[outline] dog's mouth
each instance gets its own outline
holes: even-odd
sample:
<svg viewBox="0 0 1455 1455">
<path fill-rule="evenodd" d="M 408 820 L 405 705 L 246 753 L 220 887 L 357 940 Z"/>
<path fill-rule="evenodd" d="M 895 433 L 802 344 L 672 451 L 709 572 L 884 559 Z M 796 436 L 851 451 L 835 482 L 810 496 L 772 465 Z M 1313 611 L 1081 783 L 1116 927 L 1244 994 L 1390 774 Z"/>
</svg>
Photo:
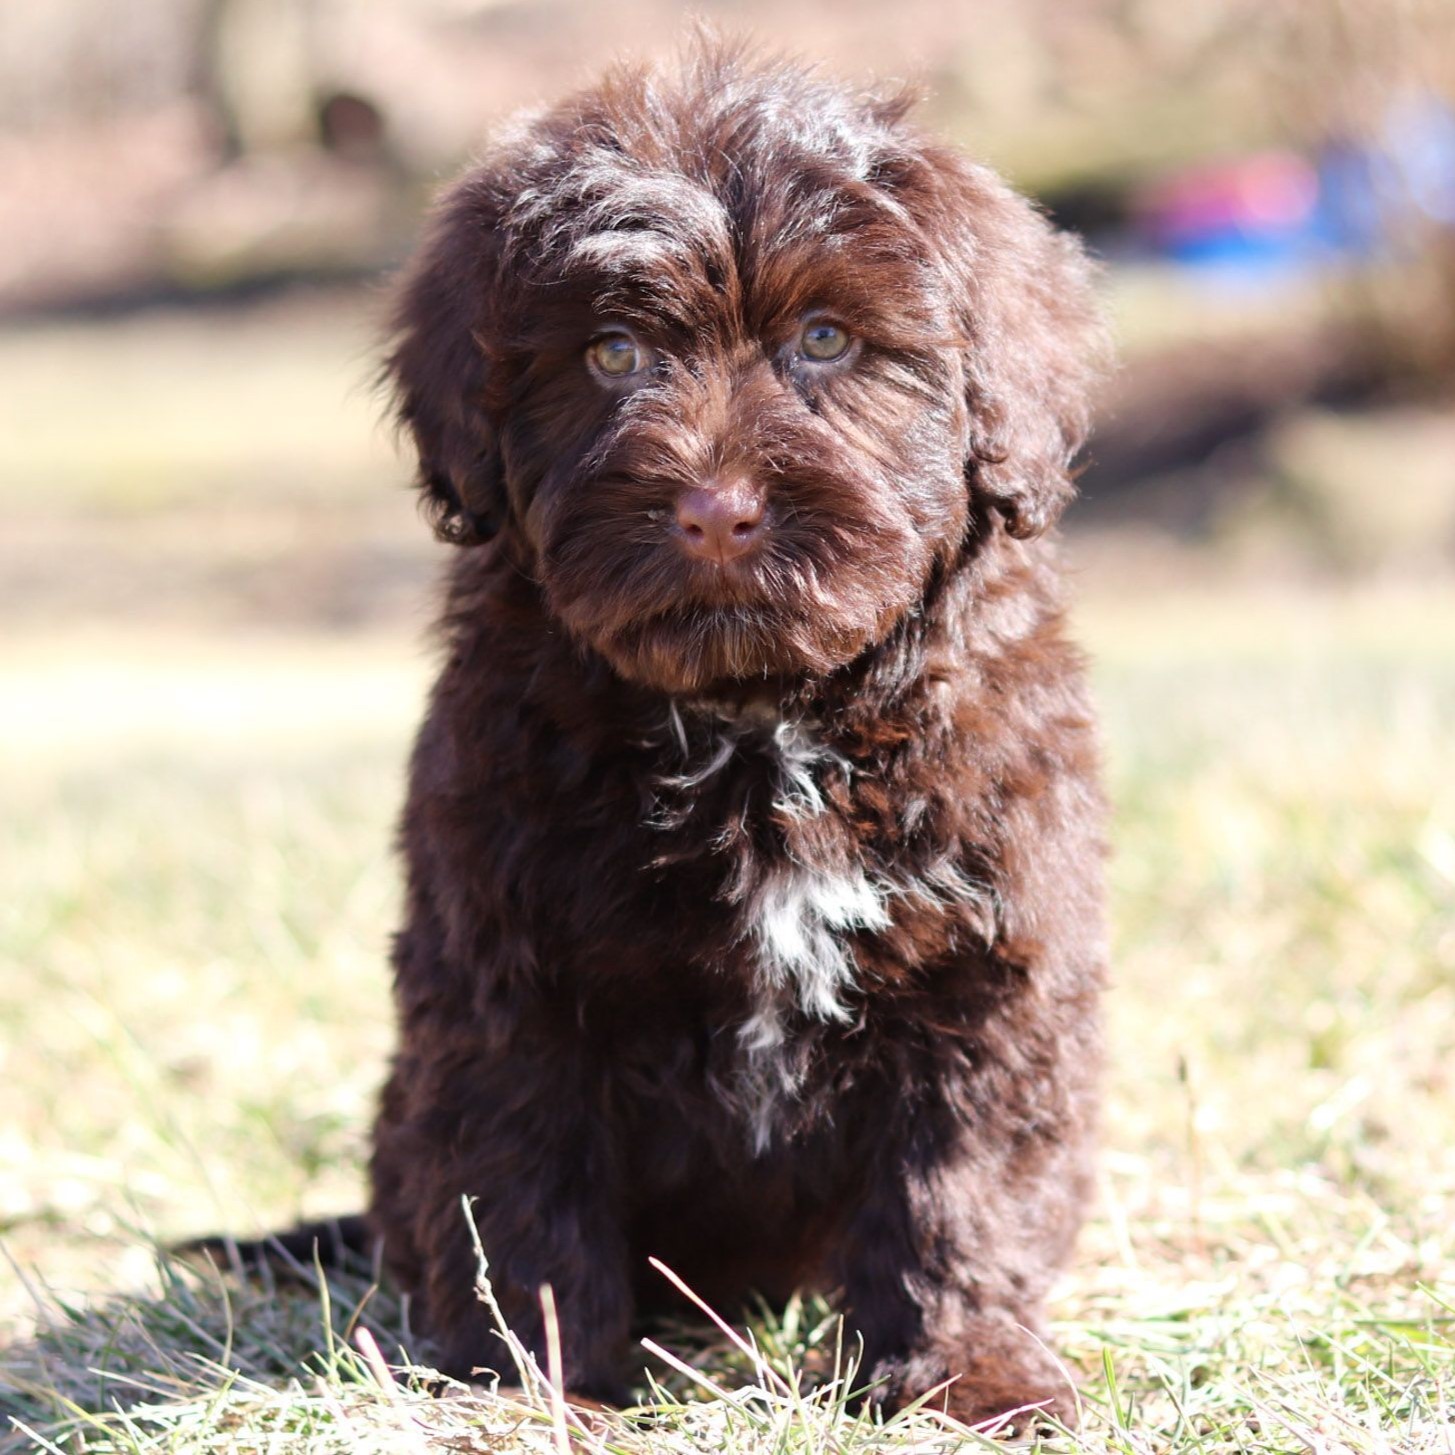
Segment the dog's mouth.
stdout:
<svg viewBox="0 0 1455 1455">
<path fill-rule="evenodd" d="M 802 617 L 742 601 L 723 600 L 714 605 L 699 601 L 628 622 L 592 642 L 625 677 L 677 694 L 702 694 L 748 682 L 793 679 L 826 671 L 855 654 L 864 641 L 844 639 L 842 633 L 827 633 Z"/>
<path fill-rule="evenodd" d="M 680 577 L 677 606 L 668 610 L 696 611 L 709 615 L 724 612 L 730 617 L 759 613 L 802 594 L 803 584 L 789 566 L 760 551 L 747 556 L 722 562 L 684 560 L 677 564 Z"/>
<path fill-rule="evenodd" d="M 800 677 L 826 672 L 859 652 L 879 613 L 867 608 L 862 591 L 834 589 L 833 578 L 770 542 L 762 550 L 723 563 L 688 559 L 668 543 L 654 551 L 617 556 L 609 573 L 598 560 L 587 573 L 576 563 L 549 563 L 544 576 L 553 611 L 574 635 L 600 653 L 626 678 L 676 694 L 707 691 L 724 684 Z"/>
</svg>

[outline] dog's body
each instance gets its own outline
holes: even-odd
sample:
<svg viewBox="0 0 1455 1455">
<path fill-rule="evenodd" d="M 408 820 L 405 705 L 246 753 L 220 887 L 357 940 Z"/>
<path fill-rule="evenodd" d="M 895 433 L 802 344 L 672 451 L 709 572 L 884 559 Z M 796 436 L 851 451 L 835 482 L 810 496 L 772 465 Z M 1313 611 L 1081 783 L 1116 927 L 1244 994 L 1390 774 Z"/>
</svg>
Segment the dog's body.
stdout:
<svg viewBox="0 0 1455 1455">
<path fill-rule="evenodd" d="M 620 1391 L 632 1313 L 668 1291 L 645 1260 L 656 1255 L 711 1301 L 814 1285 L 838 1289 L 884 1399 L 902 1403 L 950 1377 L 949 1409 L 974 1419 L 1042 1400 L 1064 1413 L 1070 1391 L 1037 1338 L 1042 1296 L 1067 1255 L 1085 1199 L 1101 978 L 1100 821 L 1091 720 L 1076 653 L 1064 642 L 1048 528 L 1067 496 L 1096 336 L 1079 252 L 994 179 L 904 127 L 902 103 L 856 100 L 790 67 L 759 68 L 710 47 L 677 78 L 628 71 L 524 125 L 448 195 L 403 294 L 392 369 L 440 531 L 458 542 L 444 624 L 449 655 L 416 748 L 403 832 L 409 899 L 395 958 L 402 1040 L 377 1123 L 371 1223 L 451 1371 L 500 1364 L 460 1200 L 469 1197 L 497 1296 L 517 1333 L 541 1344 L 540 1285 L 555 1290 L 569 1385 L 606 1398 Z"/>
</svg>

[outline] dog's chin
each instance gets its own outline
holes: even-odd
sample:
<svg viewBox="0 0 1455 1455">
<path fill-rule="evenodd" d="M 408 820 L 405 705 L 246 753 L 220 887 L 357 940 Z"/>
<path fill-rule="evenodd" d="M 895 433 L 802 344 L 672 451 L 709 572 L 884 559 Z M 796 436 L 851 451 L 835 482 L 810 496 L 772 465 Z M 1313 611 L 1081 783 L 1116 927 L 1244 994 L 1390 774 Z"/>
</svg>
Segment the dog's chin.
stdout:
<svg viewBox="0 0 1455 1455">
<path fill-rule="evenodd" d="M 840 559 L 815 561 L 806 554 L 750 557 L 718 572 L 684 565 L 676 552 L 604 556 L 545 551 L 542 577 L 549 611 L 578 643 L 594 651 L 627 681 L 676 696 L 711 696 L 719 690 L 775 682 L 799 686 L 845 667 L 886 634 L 921 599 L 932 568 L 933 548 L 924 538 L 907 531 L 859 532 L 856 538 L 832 541 Z"/>
<path fill-rule="evenodd" d="M 756 683 L 787 683 L 827 674 L 853 660 L 870 643 L 873 633 L 867 623 L 837 625 L 791 619 L 747 606 L 695 607 L 655 615 L 591 639 L 589 643 L 626 680 L 676 696 L 707 696 Z"/>
</svg>

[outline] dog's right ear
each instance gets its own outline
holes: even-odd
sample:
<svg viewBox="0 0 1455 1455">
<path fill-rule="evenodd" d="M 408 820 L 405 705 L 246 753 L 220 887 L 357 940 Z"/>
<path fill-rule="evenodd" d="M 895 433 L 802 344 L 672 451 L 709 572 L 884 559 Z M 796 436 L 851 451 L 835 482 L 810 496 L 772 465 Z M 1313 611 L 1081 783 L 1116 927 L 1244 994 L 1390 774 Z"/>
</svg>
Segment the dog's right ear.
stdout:
<svg viewBox="0 0 1455 1455">
<path fill-rule="evenodd" d="M 407 272 L 395 306 L 393 344 L 382 369 L 394 392 L 396 417 L 409 434 L 418 453 L 418 484 L 426 514 L 440 539 L 459 545 L 477 545 L 492 538 L 503 525 L 506 507 L 500 455 L 488 410 L 490 313 L 496 286 L 498 242 L 485 189 L 465 181 L 445 198 Z"/>
</svg>

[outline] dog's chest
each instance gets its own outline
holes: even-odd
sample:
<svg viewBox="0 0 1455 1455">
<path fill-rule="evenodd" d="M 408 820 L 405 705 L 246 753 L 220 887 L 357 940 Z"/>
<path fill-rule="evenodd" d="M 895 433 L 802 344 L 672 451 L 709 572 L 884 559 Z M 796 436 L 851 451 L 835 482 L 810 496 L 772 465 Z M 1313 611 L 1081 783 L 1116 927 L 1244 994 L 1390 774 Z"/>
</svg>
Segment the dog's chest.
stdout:
<svg viewBox="0 0 1455 1455">
<path fill-rule="evenodd" d="M 732 1053 L 720 1077 L 720 1090 L 745 1119 L 752 1144 L 761 1151 L 772 1141 L 787 1109 L 800 1098 L 823 1027 L 852 1020 L 859 995 L 855 937 L 890 928 L 892 890 L 880 866 L 871 862 L 846 825 L 835 800 L 842 801 L 853 771 L 847 760 L 825 745 L 811 723 L 771 720 L 695 723 L 693 734 L 678 720 L 677 743 L 687 766 L 662 781 L 673 829 L 708 827 L 682 811 L 683 795 L 699 795 L 703 807 L 716 803 L 727 823 L 711 830 L 723 857 L 721 902 L 730 919 L 731 961 L 747 980 L 747 1011 L 733 1032 Z M 734 794 L 734 775 L 756 775 L 756 794 Z"/>
<path fill-rule="evenodd" d="M 786 1111 L 801 1098 L 821 1038 L 818 1027 L 850 1021 L 858 994 L 858 971 L 852 938 L 857 932 L 883 930 L 891 924 L 886 894 L 861 867 L 828 871 L 792 863 L 779 866 L 743 908 L 755 971 L 751 1012 L 736 1030 L 736 1072 L 733 1096 L 747 1122 L 753 1147 L 760 1152 L 771 1143 Z"/>
</svg>

